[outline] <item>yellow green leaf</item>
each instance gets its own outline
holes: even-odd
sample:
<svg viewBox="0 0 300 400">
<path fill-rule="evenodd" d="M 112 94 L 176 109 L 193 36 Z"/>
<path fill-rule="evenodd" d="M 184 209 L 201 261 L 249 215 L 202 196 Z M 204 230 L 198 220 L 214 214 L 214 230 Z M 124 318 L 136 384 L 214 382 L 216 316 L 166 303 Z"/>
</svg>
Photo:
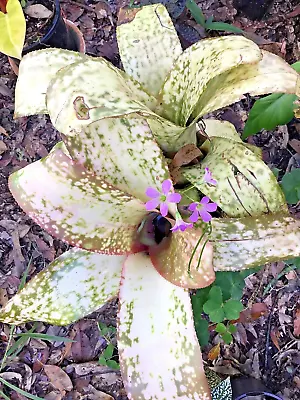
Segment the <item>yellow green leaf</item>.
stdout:
<svg viewBox="0 0 300 400">
<path fill-rule="evenodd" d="M 21 5 L 19 0 L 8 0 L 6 7 L 6 13 L 0 11 L 0 52 L 1 52 L 11 57 L 21 59 L 24 42 L 25 38 L 26 24 L 25 19 Z"/>
</svg>

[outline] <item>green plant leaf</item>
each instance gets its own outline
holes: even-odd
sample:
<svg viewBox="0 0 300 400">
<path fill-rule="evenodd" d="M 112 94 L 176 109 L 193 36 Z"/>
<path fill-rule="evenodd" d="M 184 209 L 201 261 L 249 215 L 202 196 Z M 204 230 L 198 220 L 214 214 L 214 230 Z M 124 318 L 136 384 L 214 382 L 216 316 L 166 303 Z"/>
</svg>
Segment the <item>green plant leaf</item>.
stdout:
<svg viewBox="0 0 300 400">
<path fill-rule="evenodd" d="M 231 298 L 237 300 L 241 299 L 244 286 L 244 278 L 240 274 L 240 272 L 233 272 L 230 271 L 226 272 L 216 272 L 216 279 L 214 285 L 218 286 L 222 290 L 223 300 L 225 301 Z"/>
<path fill-rule="evenodd" d="M 43 400 L 43 399 L 37 396 L 31 394 L 17 387 L 9 382 L 5 380 L 1 377 L 0 378 L 0 382 L 5 385 L 11 389 L 28 398 L 34 400 Z"/>
<path fill-rule="evenodd" d="M 239 318 L 240 313 L 243 309 L 243 306 L 240 301 L 234 300 L 229 300 L 225 302 L 223 307 L 226 319 L 230 320 L 234 320 Z"/>
<path fill-rule="evenodd" d="M 120 370 L 120 366 L 119 363 L 114 360 L 107 360 L 106 364 L 107 366 L 108 367 L 116 370 Z"/>
<path fill-rule="evenodd" d="M 107 360 L 104 356 L 100 356 L 98 360 L 98 362 L 101 366 L 102 365 L 106 366 L 107 364 Z"/>
<path fill-rule="evenodd" d="M 194 323 L 197 336 L 199 342 L 202 348 L 208 344 L 209 340 L 209 324 L 207 320 L 198 316 L 199 317 L 194 317 Z"/>
<path fill-rule="evenodd" d="M 114 349 L 114 346 L 110 343 L 109 343 L 103 352 L 102 355 L 105 359 L 110 359 L 112 357 Z"/>
<path fill-rule="evenodd" d="M 66 343 L 73 342 L 77 342 L 67 337 L 62 337 L 53 335 L 49 335 L 41 333 L 32 333 L 28 332 L 26 333 L 22 333 L 16 334 L 16 336 L 20 336 L 26 338 L 35 338 L 44 340 L 52 342 L 62 342 Z"/>
<path fill-rule="evenodd" d="M 298 169 L 294 169 L 290 172 L 285 174 L 282 179 L 281 183 L 281 187 L 283 191 L 286 198 L 286 200 L 289 204 L 293 204 L 297 203 L 300 199 L 300 169 L 296 168 Z"/>
<path fill-rule="evenodd" d="M 243 33 L 243 30 L 231 24 L 226 23 L 222 22 L 210 22 L 207 20 L 205 24 L 205 28 L 209 30 L 225 31 L 237 33 Z"/>
<path fill-rule="evenodd" d="M 215 326 L 215 331 L 222 334 L 226 332 L 227 330 L 226 326 L 222 323 L 218 323 L 216 327 Z"/>
<path fill-rule="evenodd" d="M 201 9 L 194 1 L 195 0 L 187 0 L 186 5 L 186 6 L 190 11 L 193 17 L 198 24 L 205 28 L 206 24 L 205 16 L 204 15 Z"/>
<path fill-rule="evenodd" d="M 221 334 L 222 339 L 223 339 L 226 344 L 230 344 L 232 342 L 233 338 L 230 332 L 226 332 L 223 334 Z"/>
<path fill-rule="evenodd" d="M 214 286 L 210 289 L 209 296 L 209 300 L 211 300 L 215 302 L 217 304 L 221 305 L 223 302 L 222 292 L 220 288 L 216 286 Z"/>
<path fill-rule="evenodd" d="M 250 111 L 248 119 L 246 123 L 242 137 L 244 139 L 258 132 L 263 129 L 272 130 L 279 125 L 285 125 L 293 119 L 294 115 L 294 103 L 297 99 L 297 96 L 293 94 L 280 94 L 275 93 L 258 100 L 254 104 Z M 290 66 L 300 73 L 300 63 L 299 61 Z"/>
<path fill-rule="evenodd" d="M 235 325 L 231 324 L 230 323 L 227 327 L 228 332 L 230 332 L 232 334 L 236 332 L 237 332 L 237 327 Z"/>
<path fill-rule="evenodd" d="M 193 309 L 194 316 L 197 318 L 200 316 L 203 311 L 203 305 L 208 299 L 208 295 L 211 288 L 209 285 L 208 287 L 202 288 L 197 290 L 196 293 L 191 296 L 191 298 Z"/>
</svg>

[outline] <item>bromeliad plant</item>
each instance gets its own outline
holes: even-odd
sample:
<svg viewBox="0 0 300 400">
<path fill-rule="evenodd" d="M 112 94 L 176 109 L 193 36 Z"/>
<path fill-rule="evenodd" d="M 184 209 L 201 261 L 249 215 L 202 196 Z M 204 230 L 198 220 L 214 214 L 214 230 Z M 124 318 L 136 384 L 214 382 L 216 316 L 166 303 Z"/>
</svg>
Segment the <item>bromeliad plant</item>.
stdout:
<svg viewBox="0 0 300 400">
<path fill-rule="evenodd" d="M 188 289 L 205 287 L 214 281 L 216 271 L 235 271 L 299 255 L 299 222 L 289 216 L 284 196 L 273 174 L 262 161 L 258 150 L 242 142 L 231 124 L 210 119 L 200 122 L 205 114 L 239 100 L 244 93 L 259 94 L 272 92 L 299 93 L 299 74 L 279 57 L 261 50 L 252 42 L 238 35 L 203 40 L 183 51 L 166 9 L 158 4 L 140 9 L 121 10 L 117 32 L 120 55 L 125 73 L 103 59 L 57 49 L 49 49 L 27 54 L 22 61 L 16 91 L 16 116 L 48 113 L 55 128 L 62 133 L 63 142 L 57 144 L 48 156 L 13 174 L 9 181 L 11 191 L 22 208 L 39 224 L 54 236 L 75 246 L 57 259 L 28 283 L 26 287 L 7 304 L 0 314 L 1 321 L 17 324 L 32 320 L 40 320 L 59 325 L 68 324 L 87 315 L 115 296 L 119 296 L 118 343 L 121 370 L 128 396 L 133 399 L 209 399 L 210 395 L 203 368 L 200 349 L 195 333 Z M 179 154 L 185 154 L 184 159 L 178 162 Z M 186 152 L 187 147 L 196 151 Z"/>
</svg>

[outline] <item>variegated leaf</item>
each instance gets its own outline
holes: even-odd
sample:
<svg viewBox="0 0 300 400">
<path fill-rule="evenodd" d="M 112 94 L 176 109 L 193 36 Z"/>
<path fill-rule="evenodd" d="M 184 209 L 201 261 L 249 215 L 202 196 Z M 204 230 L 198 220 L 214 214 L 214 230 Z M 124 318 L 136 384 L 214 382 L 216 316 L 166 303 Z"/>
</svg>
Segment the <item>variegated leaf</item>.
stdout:
<svg viewBox="0 0 300 400">
<path fill-rule="evenodd" d="M 190 399 L 201 400 L 210 400 L 210 395 L 202 363 L 201 351 L 194 331 L 193 316 L 188 291 L 173 285 L 168 282 L 159 275 L 152 265 L 149 257 L 144 254 L 128 256 L 123 268 L 119 298 L 120 299 L 118 348 L 120 357 L 120 363 L 124 384 L 130 399 L 155 399 L 160 400 L 169 399 L 186 400 Z"/>
<path fill-rule="evenodd" d="M 184 51 L 178 58 L 173 68 L 167 78 L 158 96 L 158 113 L 178 125 L 185 126 L 197 103 L 201 94 L 205 91 L 206 87 L 211 80 L 227 71 L 234 69 L 240 65 L 258 62 L 261 58 L 261 52 L 256 44 L 242 36 L 225 36 L 227 37 L 212 38 L 199 41 Z"/>
<path fill-rule="evenodd" d="M 199 165 L 184 170 L 183 175 L 204 194 L 214 201 L 229 217 L 255 216 L 266 213 L 283 212 L 287 212 L 286 202 L 282 191 L 278 184 L 275 176 L 262 160 L 260 159 L 242 143 L 238 143 L 231 140 L 218 137 L 211 138 L 211 149 L 209 153 Z M 205 183 L 203 177 L 204 177 L 205 167 L 209 168 L 215 180 L 219 183 L 215 186 Z"/>
<path fill-rule="evenodd" d="M 115 188 L 99 178 L 88 172 L 69 158 L 59 147 L 43 159 L 27 166 L 11 175 L 9 181 L 10 190 L 19 204 L 32 219 L 54 236 L 79 247 L 89 250 L 93 250 L 101 253 L 122 254 L 130 252 L 134 240 L 137 227 L 146 213 L 144 204 L 127 194 Z"/>
<path fill-rule="evenodd" d="M 13 324 L 18 324 L 30 321 L 42 321 L 57 325 L 66 325 L 81 318 L 98 309 L 118 294 L 122 265 L 126 256 L 112 256 L 102 255 L 74 248 L 61 255 L 44 270 L 38 274 L 0 310 L 0 321 Z"/>
<path fill-rule="evenodd" d="M 160 274 L 167 280 L 173 284 L 185 288 L 202 288 L 210 285 L 215 279 L 215 275 L 212 262 L 213 258 L 212 246 L 209 242 L 205 243 L 208 237 L 205 234 L 202 238 L 203 231 L 200 229 L 188 229 L 184 232 L 178 231 L 163 239 L 161 243 L 157 246 L 149 248 L 149 252 L 152 263 Z"/>
<path fill-rule="evenodd" d="M 118 117 L 122 118 L 133 119 L 141 118 L 141 125 L 145 124 L 142 118 L 147 119 L 153 134 L 160 147 L 166 151 L 173 152 L 187 143 L 196 142 L 196 133 L 195 124 L 189 128 L 178 127 L 169 121 L 162 118 L 151 111 L 156 101 L 153 97 L 146 94 L 138 83 L 103 59 L 94 59 L 90 58 L 84 61 L 76 63 L 61 70 L 52 81 L 47 93 L 47 105 L 51 120 L 54 126 L 65 135 L 74 137 L 81 134 L 83 130 L 92 123 L 105 119 Z M 123 133 L 119 137 L 117 144 L 123 140 Z M 113 125 L 107 121 L 107 125 Z"/>
<path fill-rule="evenodd" d="M 156 97 L 163 83 L 175 60 L 182 52 L 181 45 L 171 19 L 165 7 L 161 3 L 140 8 L 129 8 L 121 9 L 119 14 L 117 32 L 117 38 L 119 50 L 123 66 L 125 71 L 136 80 L 141 83 L 148 92 Z"/>
<path fill-rule="evenodd" d="M 143 201 L 149 200 L 145 193 L 146 189 L 150 186 L 161 190 L 161 186 L 163 181 L 170 178 L 168 168 L 165 160 L 160 149 L 154 139 L 151 131 L 147 123 L 143 119 L 110 118 L 97 121 L 85 127 L 81 134 L 65 138 L 70 153 L 73 159 L 77 160 L 90 170 L 115 187 L 136 197 Z"/>
<path fill-rule="evenodd" d="M 63 69 L 58 72 L 48 88 L 47 95 L 47 108 L 53 125 L 62 133 L 69 135 L 75 135 L 80 132 L 83 127 L 104 118 L 129 116 L 132 115 L 136 118 L 137 114 L 141 116 L 147 116 L 151 115 L 156 116 L 150 109 L 155 107 L 156 99 L 144 92 L 140 84 L 102 58 L 89 58 L 73 64 Z"/>
<path fill-rule="evenodd" d="M 59 49 L 45 49 L 42 50 L 31 52 L 24 56 L 20 64 L 19 70 L 19 74 L 16 86 L 15 95 L 15 111 L 14 116 L 19 117 L 36 114 L 47 114 L 46 99 L 46 92 L 51 80 L 55 77 L 56 73 L 62 68 L 87 57 L 83 54 L 71 51 Z"/>
<path fill-rule="evenodd" d="M 233 124 L 227 121 L 222 120 L 222 121 L 214 119 L 203 119 L 205 133 L 211 138 L 215 137 L 219 137 L 232 140 L 239 143 L 242 143 L 255 154 L 260 158 L 262 157 L 262 149 L 254 145 L 248 143 L 244 143 L 241 139 Z M 209 152 L 210 146 L 210 141 L 208 140 L 201 145 L 201 150 L 206 150 L 204 151 Z"/>
<path fill-rule="evenodd" d="M 221 74 L 210 81 L 200 97 L 193 113 L 193 116 L 196 120 L 203 115 L 231 104 L 240 100 L 246 92 L 252 95 L 261 95 L 271 93 L 288 93 L 300 95 L 300 75 L 288 64 L 280 57 L 266 51 L 262 51 L 263 59 L 257 63 L 246 65 L 240 65 L 236 68 Z"/>
<path fill-rule="evenodd" d="M 210 237 L 210 243 L 213 244 L 214 251 L 213 264 L 216 271 L 237 271 L 242 269 L 255 267 L 270 262 L 296 257 L 300 255 L 300 221 L 288 216 L 278 213 L 279 214 L 261 215 L 255 218 L 251 217 L 236 219 L 212 219 L 212 233 Z"/>
</svg>

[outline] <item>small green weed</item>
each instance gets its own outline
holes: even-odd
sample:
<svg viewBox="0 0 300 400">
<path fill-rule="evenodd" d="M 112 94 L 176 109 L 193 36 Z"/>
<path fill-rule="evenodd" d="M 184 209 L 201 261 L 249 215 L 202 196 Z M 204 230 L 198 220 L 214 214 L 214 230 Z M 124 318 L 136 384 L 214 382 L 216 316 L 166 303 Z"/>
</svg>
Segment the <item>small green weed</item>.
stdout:
<svg viewBox="0 0 300 400">
<path fill-rule="evenodd" d="M 116 357 L 113 354 L 116 348 L 111 342 L 116 333 L 116 328 L 112 326 L 108 326 L 104 323 L 98 322 L 98 326 L 101 336 L 106 340 L 107 344 L 107 346 L 101 355 L 98 360 L 99 364 L 104 365 L 110 368 L 118 370 L 120 369 L 120 364 L 112 358 Z"/>
</svg>

